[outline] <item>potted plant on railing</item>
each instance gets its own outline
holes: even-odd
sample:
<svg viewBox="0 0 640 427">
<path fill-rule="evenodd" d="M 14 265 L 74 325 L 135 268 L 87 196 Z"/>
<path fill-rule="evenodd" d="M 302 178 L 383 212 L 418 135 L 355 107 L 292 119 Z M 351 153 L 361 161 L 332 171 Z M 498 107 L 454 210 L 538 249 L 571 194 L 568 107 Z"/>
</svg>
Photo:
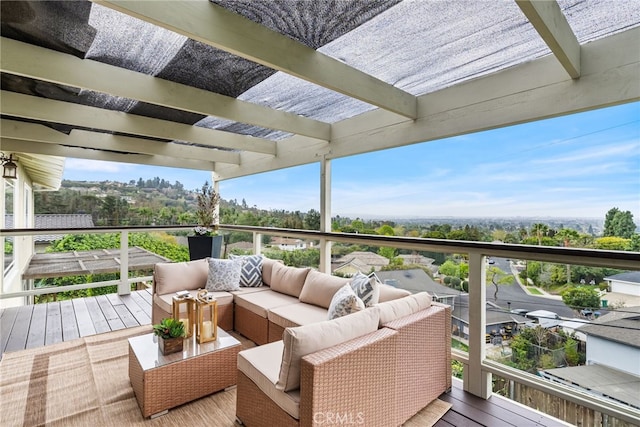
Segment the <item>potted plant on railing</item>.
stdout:
<svg viewBox="0 0 640 427">
<path fill-rule="evenodd" d="M 185 328 L 183 322 L 172 318 L 163 318 L 159 324 L 153 325 L 153 331 L 156 336 L 158 336 L 158 342 L 161 352 L 165 355 L 184 350 L 183 349 L 183 343 L 185 335 Z"/>
<path fill-rule="evenodd" d="M 218 235 L 219 204 L 220 200 L 220 196 L 208 182 L 205 182 L 201 189 L 197 193 L 197 205 L 196 218 L 198 226 L 194 228 L 194 236 L 188 236 L 189 251 L 191 260 L 201 259 L 209 257 L 214 258 L 220 258 L 221 250 L 224 236 Z"/>
</svg>

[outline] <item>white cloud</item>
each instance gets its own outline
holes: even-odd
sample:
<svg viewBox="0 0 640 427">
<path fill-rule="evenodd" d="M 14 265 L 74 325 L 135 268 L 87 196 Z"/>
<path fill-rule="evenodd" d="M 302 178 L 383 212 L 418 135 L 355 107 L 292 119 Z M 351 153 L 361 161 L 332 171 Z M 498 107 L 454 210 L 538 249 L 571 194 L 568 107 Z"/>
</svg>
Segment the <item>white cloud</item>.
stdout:
<svg viewBox="0 0 640 427">
<path fill-rule="evenodd" d="M 67 158 L 65 164 L 65 169 L 72 171 L 85 171 L 107 173 L 120 173 L 123 169 L 123 164 L 118 163 L 94 160 Z"/>
</svg>

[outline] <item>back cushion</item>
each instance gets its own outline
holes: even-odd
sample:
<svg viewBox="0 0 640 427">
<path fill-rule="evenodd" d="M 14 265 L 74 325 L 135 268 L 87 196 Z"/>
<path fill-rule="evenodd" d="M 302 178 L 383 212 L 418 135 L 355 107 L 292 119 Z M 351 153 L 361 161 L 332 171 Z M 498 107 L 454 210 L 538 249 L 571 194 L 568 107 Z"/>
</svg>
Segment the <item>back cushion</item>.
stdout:
<svg viewBox="0 0 640 427">
<path fill-rule="evenodd" d="M 208 271 L 208 263 L 207 259 L 201 259 L 187 262 L 167 263 L 157 263 L 154 268 L 154 284 L 155 288 L 154 292 L 160 295 L 176 292 L 182 290 L 194 290 L 200 288 L 204 289 L 207 281 Z"/>
<path fill-rule="evenodd" d="M 282 261 L 278 260 L 268 259 L 270 258 L 263 257 L 262 266 L 262 280 L 265 285 L 269 286 L 271 285 L 271 281 L 273 265 L 277 263 L 282 264 Z"/>
<path fill-rule="evenodd" d="M 381 283 L 379 283 L 379 302 L 389 301 L 405 297 L 412 294 L 406 290 L 397 288 L 393 286 Z"/>
<path fill-rule="evenodd" d="M 298 298 L 300 294 L 306 277 L 310 270 L 310 268 L 301 268 L 286 266 L 279 263 L 274 263 L 272 267 L 271 283 L 270 284 L 272 290 L 288 295 Z"/>
<path fill-rule="evenodd" d="M 421 292 L 416 294 L 393 300 L 380 303 L 375 305 L 380 311 L 380 325 L 381 327 L 387 323 L 400 318 L 430 307 L 432 303 L 432 297 L 426 292 Z"/>
<path fill-rule="evenodd" d="M 334 295 L 344 284 L 348 283 L 349 279 L 326 274 L 315 270 L 311 270 L 306 277 L 302 290 L 299 296 L 301 302 L 312 304 L 324 308 L 328 308 Z"/>
<path fill-rule="evenodd" d="M 292 328 L 286 328 L 283 334 L 284 347 L 281 366 L 276 388 L 285 392 L 300 388 L 301 362 L 302 357 L 307 355 L 359 337 L 378 329 L 379 313 L 377 309 L 371 308 L 345 316 L 334 319 Z"/>
</svg>

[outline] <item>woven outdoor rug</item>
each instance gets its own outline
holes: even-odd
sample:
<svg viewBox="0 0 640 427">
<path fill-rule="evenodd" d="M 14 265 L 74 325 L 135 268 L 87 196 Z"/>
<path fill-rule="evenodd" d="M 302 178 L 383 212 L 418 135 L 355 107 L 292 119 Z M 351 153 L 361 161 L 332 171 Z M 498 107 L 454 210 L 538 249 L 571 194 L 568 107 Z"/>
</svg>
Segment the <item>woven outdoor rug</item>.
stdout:
<svg viewBox="0 0 640 427">
<path fill-rule="evenodd" d="M 147 325 L 88 337 L 39 348 L 6 353 L 0 362 L 0 426 L 89 426 L 93 427 L 110 426 L 187 426 L 228 427 L 235 426 L 235 389 L 217 393 L 171 410 L 168 414 L 152 420 L 143 418 L 131 387 L 128 375 L 128 345 L 127 338 L 151 332 L 151 326 Z M 433 425 L 452 405 L 437 399 L 411 419 L 406 425 L 425 427 Z"/>
</svg>

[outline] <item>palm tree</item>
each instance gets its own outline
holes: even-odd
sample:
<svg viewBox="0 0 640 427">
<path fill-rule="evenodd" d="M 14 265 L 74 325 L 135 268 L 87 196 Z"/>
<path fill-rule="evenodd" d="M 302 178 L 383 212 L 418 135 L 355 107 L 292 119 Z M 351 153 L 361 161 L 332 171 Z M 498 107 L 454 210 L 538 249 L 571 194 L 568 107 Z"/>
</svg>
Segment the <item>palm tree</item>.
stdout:
<svg viewBox="0 0 640 427">
<path fill-rule="evenodd" d="M 562 241 L 564 247 L 570 247 L 572 241 L 577 241 L 579 237 L 579 233 L 572 229 L 561 228 L 555 235 L 555 238 Z M 569 283 L 571 282 L 570 267 L 569 263 L 566 266 L 566 282 Z"/>
<path fill-rule="evenodd" d="M 550 228 L 545 224 L 540 223 L 536 223 L 532 225 L 531 230 L 532 234 L 533 234 L 537 237 L 538 241 L 538 245 L 542 245 L 542 237 L 544 237 Z"/>
</svg>

